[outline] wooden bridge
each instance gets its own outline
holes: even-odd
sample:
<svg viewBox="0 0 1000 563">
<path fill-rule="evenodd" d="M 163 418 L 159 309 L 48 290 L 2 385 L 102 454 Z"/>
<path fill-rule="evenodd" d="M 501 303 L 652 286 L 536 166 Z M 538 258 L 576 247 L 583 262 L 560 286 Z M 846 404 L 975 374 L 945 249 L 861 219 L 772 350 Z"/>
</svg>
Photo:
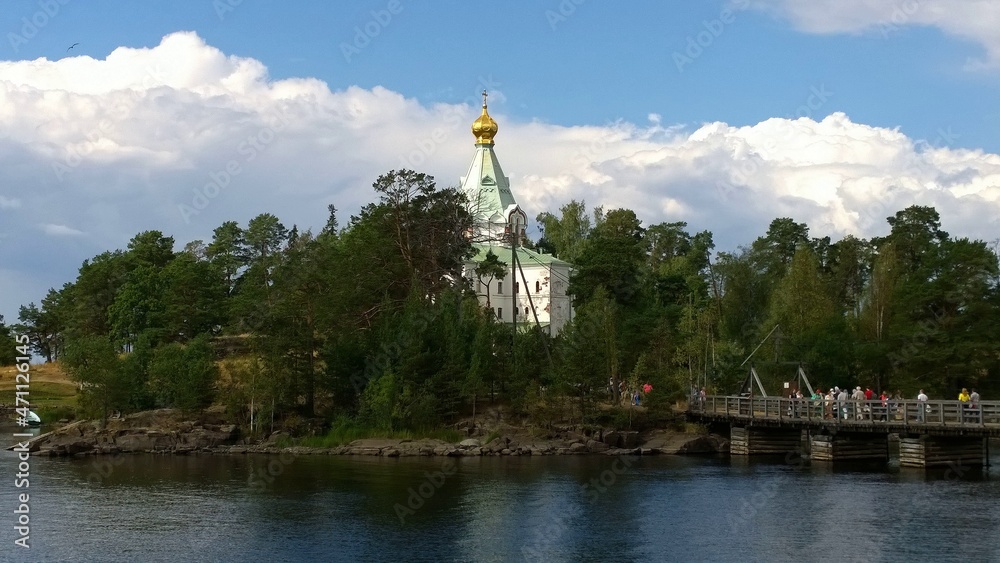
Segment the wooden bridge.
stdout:
<svg viewBox="0 0 1000 563">
<path fill-rule="evenodd" d="M 1000 436 L 1000 401 L 982 402 L 975 405 L 958 401 L 853 401 L 797 399 L 774 397 L 709 396 L 691 401 L 687 413 L 689 419 L 698 422 L 730 425 L 731 453 L 735 455 L 780 454 L 809 451 L 811 459 L 826 461 L 851 460 L 888 460 L 888 438 L 891 433 L 900 436 L 900 465 L 926 467 L 954 465 L 985 465 L 988 461 L 988 438 Z"/>
</svg>

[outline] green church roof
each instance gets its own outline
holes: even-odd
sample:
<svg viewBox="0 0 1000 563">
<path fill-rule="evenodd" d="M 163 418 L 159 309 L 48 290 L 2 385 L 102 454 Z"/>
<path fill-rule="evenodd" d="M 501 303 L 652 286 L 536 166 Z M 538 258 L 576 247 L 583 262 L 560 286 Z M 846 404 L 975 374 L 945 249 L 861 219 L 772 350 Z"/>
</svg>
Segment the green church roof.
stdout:
<svg viewBox="0 0 1000 563">
<path fill-rule="evenodd" d="M 520 266 L 539 265 L 547 266 L 551 265 L 571 267 L 570 264 L 557 258 L 552 255 L 537 252 L 524 247 L 517 247 L 517 259 Z M 512 255 L 510 246 L 506 246 L 494 244 L 487 244 L 473 243 L 473 247 L 476 252 L 471 261 L 478 262 L 485 260 L 487 254 L 490 250 L 502 262 L 506 263 L 508 266 L 512 266 Z"/>
</svg>

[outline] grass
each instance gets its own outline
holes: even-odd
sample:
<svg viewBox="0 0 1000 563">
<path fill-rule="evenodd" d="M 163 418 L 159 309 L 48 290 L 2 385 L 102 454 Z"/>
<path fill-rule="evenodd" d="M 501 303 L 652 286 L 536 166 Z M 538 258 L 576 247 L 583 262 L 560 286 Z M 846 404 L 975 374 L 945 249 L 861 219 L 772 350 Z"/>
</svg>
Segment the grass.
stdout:
<svg viewBox="0 0 1000 563">
<path fill-rule="evenodd" d="M 450 429 L 404 430 L 390 431 L 363 426 L 354 421 L 341 419 L 335 422 L 333 426 L 325 436 L 305 437 L 294 440 L 282 440 L 278 442 L 278 446 L 295 445 L 310 447 L 329 448 L 345 445 L 360 439 L 392 439 L 396 440 L 437 439 L 452 443 L 461 441 L 464 436 L 458 430 Z"/>
<path fill-rule="evenodd" d="M 62 419 L 71 419 L 76 417 L 78 387 L 76 383 L 70 380 L 57 362 L 32 365 L 29 370 L 30 379 L 27 390 L 31 408 L 46 423 L 53 422 Z M 18 372 L 15 366 L 5 366 L 0 369 L 0 404 L 16 404 L 15 386 L 24 382 L 15 380 Z"/>
<path fill-rule="evenodd" d="M 482 441 L 483 444 L 488 444 L 501 435 L 501 432 L 498 430 L 494 430 L 487 435 Z"/>
</svg>

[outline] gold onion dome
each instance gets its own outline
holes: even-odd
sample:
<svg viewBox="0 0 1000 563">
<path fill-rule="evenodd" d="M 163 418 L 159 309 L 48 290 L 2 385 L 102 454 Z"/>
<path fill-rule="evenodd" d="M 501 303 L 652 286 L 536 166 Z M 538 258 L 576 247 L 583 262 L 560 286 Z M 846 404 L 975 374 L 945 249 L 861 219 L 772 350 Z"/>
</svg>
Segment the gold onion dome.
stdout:
<svg viewBox="0 0 1000 563">
<path fill-rule="evenodd" d="M 476 144 L 494 144 L 493 138 L 498 133 L 498 125 L 489 115 L 487 111 L 487 93 L 484 89 L 483 96 L 482 114 L 472 123 L 472 131 L 476 139 Z"/>
</svg>

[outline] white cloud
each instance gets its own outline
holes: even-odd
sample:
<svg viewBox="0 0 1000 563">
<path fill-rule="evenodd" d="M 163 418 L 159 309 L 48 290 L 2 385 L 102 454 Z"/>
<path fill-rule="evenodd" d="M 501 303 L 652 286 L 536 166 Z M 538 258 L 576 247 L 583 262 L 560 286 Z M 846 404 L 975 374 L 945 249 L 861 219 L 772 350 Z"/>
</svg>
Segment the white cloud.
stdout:
<svg viewBox="0 0 1000 563">
<path fill-rule="evenodd" d="M 246 221 L 266 211 L 301 229 L 322 227 L 331 202 L 346 216 L 373 199 L 372 180 L 390 169 L 407 167 L 435 174 L 440 185 L 456 185 L 474 152 L 470 123 L 479 115 L 479 85 L 470 83 L 468 103 L 425 105 L 384 88 L 333 90 L 317 79 L 270 80 L 261 62 L 225 55 L 190 33 L 179 33 L 148 49 L 117 48 L 105 61 L 87 58 L 0 62 L 0 130 L 9 133 L 0 140 L 4 185 L 19 187 L 16 212 L 0 214 L 0 262 L 10 269 L 0 273 L 1 288 L 30 278 L 36 303 L 49 288 L 72 280 L 81 261 L 108 249 L 123 248 L 137 232 L 158 228 L 179 243 L 211 238 L 212 230 L 226 220 Z M 788 216 L 809 224 L 814 235 L 885 234 L 885 217 L 912 204 L 933 205 L 941 212 L 945 229 L 957 234 L 992 240 L 1000 213 L 1000 156 L 980 151 L 930 146 L 892 130 L 856 123 L 839 113 L 820 120 L 775 118 L 744 128 L 713 122 L 694 129 L 659 123 L 566 126 L 510 120 L 491 96 L 491 114 L 500 124 L 496 149 L 518 199 L 531 217 L 578 198 L 593 206 L 633 208 L 646 223 L 687 220 L 692 228 L 713 230 L 720 249 L 731 249 L 762 234 L 773 217 Z M 0 295 L 0 314 L 14 315 L 26 291 Z M 52 237 L 40 237 L 16 222 L 30 219 Z"/>
<path fill-rule="evenodd" d="M 0 195 L 0 209 L 15 209 L 20 207 L 20 200 L 13 198 L 8 198 Z"/>
<path fill-rule="evenodd" d="M 64 225 L 48 224 L 43 224 L 41 227 L 45 234 L 52 236 L 80 236 L 86 234 L 83 232 Z"/>
<path fill-rule="evenodd" d="M 752 0 L 751 7 L 786 17 L 799 29 L 806 32 L 824 34 L 872 32 L 890 36 L 907 26 L 934 26 L 948 34 L 980 44 L 985 51 L 985 60 L 969 62 L 969 67 L 1000 66 L 1000 2 L 991 0 Z"/>
</svg>

